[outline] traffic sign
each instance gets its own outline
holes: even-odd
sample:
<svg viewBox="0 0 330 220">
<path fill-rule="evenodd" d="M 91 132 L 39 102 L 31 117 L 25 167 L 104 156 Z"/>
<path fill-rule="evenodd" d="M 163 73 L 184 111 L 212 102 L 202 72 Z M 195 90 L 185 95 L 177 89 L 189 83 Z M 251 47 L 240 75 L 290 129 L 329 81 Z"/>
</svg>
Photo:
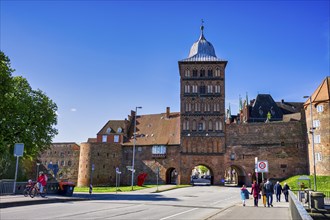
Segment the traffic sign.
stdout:
<svg viewBox="0 0 330 220">
<path fill-rule="evenodd" d="M 268 172 L 268 161 L 258 161 L 257 166 L 258 173 L 259 172 L 263 172 L 261 173 Z"/>
</svg>

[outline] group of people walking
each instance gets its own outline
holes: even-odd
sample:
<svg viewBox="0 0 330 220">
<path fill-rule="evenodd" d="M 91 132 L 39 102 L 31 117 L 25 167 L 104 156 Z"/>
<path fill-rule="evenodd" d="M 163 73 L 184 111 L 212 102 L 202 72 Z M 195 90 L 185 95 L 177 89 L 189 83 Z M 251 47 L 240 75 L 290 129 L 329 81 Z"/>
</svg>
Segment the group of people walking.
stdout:
<svg viewBox="0 0 330 220">
<path fill-rule="evenodd" d="M 287 183 L 285 183 L 283 187 L 281 185 L 278 180 L 274 186 L 273 183 L 272 183 L 269 179 L 265 180 L 259 184 L 255 181 L 254 180 L 251 188 L 251 192 L 248 191 L 245 185 L 241 188 L 241 197 L 243 205 L 244 207 L 245 205 L 245 200 L 249 198 L 249 194 L 253 195 L 254 202 L 254 206 L 258 208 L 258 203 L 259 199 L 263 199 L 262 200 L 264 207 L 273 207 L 273 194 L 277 195 L 276 196 L 276 202 L 280 202 L 281 198 L 281 194 L 283 193 L 285 197 L 285 201 L 288 202 L 288 196 L 290 187 L 289 187 Z"/>
</svg>

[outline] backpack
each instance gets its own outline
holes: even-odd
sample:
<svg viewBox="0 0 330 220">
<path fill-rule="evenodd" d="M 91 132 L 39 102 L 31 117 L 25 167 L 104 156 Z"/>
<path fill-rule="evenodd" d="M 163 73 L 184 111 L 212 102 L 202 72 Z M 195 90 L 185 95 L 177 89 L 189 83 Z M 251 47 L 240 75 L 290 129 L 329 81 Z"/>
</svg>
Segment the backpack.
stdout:
<svg viewBox="0 0 330 220">
<path fill-rule="evenodd" d="M 266 191 L 269 191 L 267 192 L 271 191 L 271 187 L 270 183 L 266 183 L 265 186 Z"/>
</svg>

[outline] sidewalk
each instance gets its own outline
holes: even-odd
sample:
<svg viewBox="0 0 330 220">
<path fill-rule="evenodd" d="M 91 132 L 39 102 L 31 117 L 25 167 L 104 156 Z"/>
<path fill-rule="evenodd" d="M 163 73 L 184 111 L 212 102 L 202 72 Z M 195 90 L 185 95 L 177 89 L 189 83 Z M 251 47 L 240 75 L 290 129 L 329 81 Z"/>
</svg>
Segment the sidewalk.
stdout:
<svg viewBox="0 0 330 220">
<path fill-rule="evenodd" d="M 259 200 L 259 206 L 254 208 L 253 198 L 249 197 L 251 198 L 246 201 L 246 205 L 244 208 L 241 203 L 235 205 L 221 211 L 215 215 L 209 218 L 208 220 L 225 219 L 242 219 L 246 220 L 249 219 L 253 220 L 258 219 L 266 220 L 264 219 L 279 220 L 286 220 L 291 219 L 291 215 L 289 211 L 289 203 L 284 201 L 284 197 L 282 202 L 273 201 L 273 207 L 264 207 L 261 200 Z M 275 196 L 273 200 L 276 200 Z"/>
</svg>

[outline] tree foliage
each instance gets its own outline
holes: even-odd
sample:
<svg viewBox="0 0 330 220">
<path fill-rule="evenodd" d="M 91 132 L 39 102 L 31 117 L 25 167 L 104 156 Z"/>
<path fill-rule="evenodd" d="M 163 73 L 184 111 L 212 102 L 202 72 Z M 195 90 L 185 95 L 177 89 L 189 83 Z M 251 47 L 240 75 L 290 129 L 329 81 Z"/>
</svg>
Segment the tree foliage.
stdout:
<svg viewBox="0 0 330 220">
<path fill-rule="evenodd" d="M 57 109 L 57 105 L 40 90 L 33 90 L 26 79 L 20 76 L 11 76 L 14 71 L 11 67 L 9 58 L 0 50 L 0 119 L 0 178 L 7 171 L 8 165 L 13 158 L 14 143 L 24 143 L 24 158 L 35 158 L 38 154 L 49 146 L 53 138 L 57 133 L 57 129 L 54 127 L 57 123 L 57 117 L 56 113 Z"/>
</svg>

